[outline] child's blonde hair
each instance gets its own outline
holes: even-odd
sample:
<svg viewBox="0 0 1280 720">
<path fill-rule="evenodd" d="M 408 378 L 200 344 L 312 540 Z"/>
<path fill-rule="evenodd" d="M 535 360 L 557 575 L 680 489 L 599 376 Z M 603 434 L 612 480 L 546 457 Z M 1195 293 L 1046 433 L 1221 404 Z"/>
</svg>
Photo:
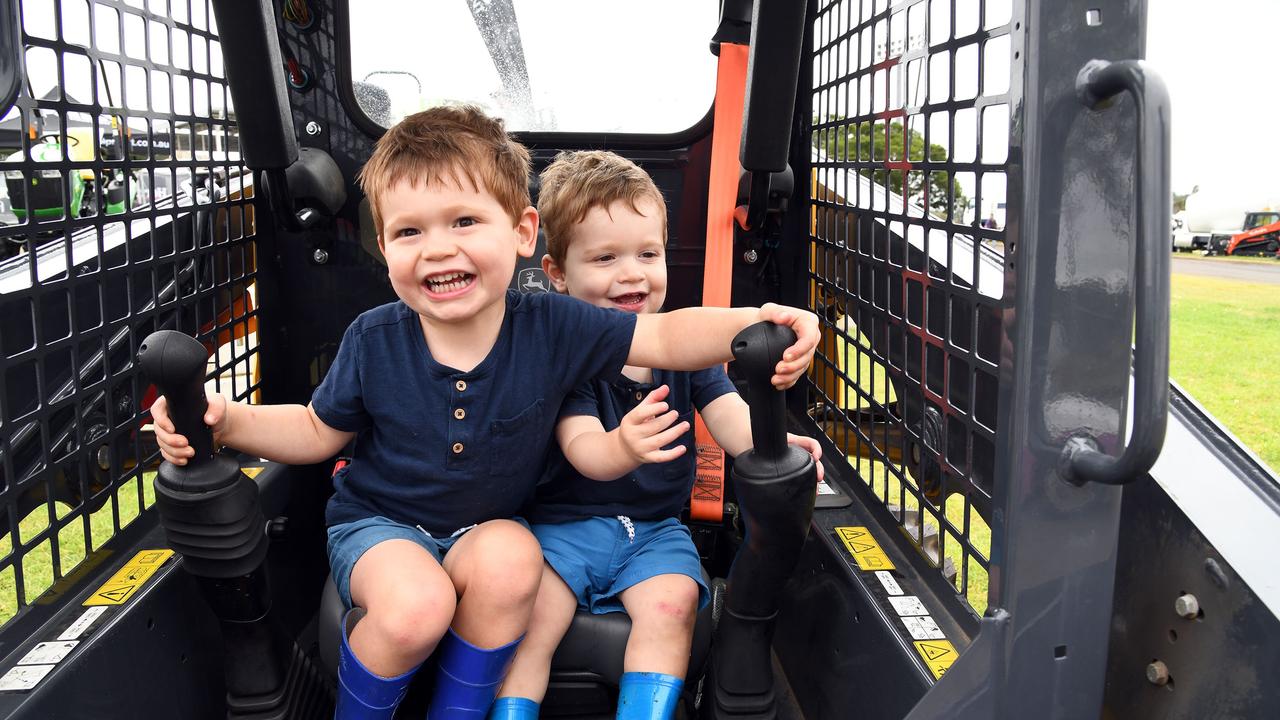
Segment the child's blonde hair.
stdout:
<svg viewBox="0 0 1280 720">
<path fill-rule="evenodd" d="M 664 198 L 648 174 L 633 162 L 614 153 L 605 151 L 561 152 L 541 174 L 538 209 L 545 236 L 547 252 L 558 266 L 563 266 L 571 239 L 570 234 L 573 226 L 582 221 L 590 210 L 596 207 L 607 207 L 616 201 L 626 201 L 633 211 L 641 214 L 638 205 L 644 199 L 652 199 L 661 215 L 664 245 L 667 238 L 667 218 Z"/>
<path fill-rule="evenodd" d="M 399 181 L 434 183 L 451 181 L 461 185 L 464 178 L 477 189 L 489 193 L 499 202 L 515 222 L 531 203 L 528 188 L 530 161 L 527 149 L 506 134 L 502 120 L 490 117 L 473 105 L 435 107 L 408 116 L 389 129 L 378 141 L 370 158 L 359 174 L 358 181 L 367 197 L 377 233 L 381 235 L 383 228 L 380 200 Z"/>
</svg>

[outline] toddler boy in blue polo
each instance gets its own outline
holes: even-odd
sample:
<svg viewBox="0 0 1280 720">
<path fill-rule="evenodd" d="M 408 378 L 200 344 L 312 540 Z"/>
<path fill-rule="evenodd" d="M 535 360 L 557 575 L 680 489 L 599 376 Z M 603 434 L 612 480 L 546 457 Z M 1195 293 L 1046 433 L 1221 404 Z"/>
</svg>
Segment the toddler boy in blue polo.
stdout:
<svg viewBox="0 0 1280 720">
<path fill-rule="evenodd" d="M 546 475 L 527 514 L 548 563 L 578 597 L 580 605 L 597 614 L 624 610 L 616 596 L 627 588 L 655 576 L 673 573 L 689 576 L 700 586 L 699 608 L 710 599 L 699 560 L 686 527 L 677 519 L 696 479 L 693 433 L 686 433 L 670 446 L 684 445 L 687 451 L 679 458 L 664 463 L 642 464 L 625 476 L 605 483 L 583 476 L 567 460 L 557 444 L 552 446 Z M 640 383 L 619 374 L 610 379 L 597 379 L 572 392 L 561 407 L 561 416 L 596 415 L 605 428 L 613 428 L 655 388 L 669 386 L 668 405 L 691 423 L 694 412 L 736 389 L 720 367 L 694 372 L 654 370 L 652 382 Z"/>
<path fill-rule="evenodd" d="M 399 300 L 366 312 L 350 325 L 329 371 L 311 399 L 317 417 L 335 429 L 358 432 L 353 461 L 335 476 L 335 493 L 326 508 L 326 523 L 332 526 L 378 516 L 421 529 L 435 538 L 448 538 L 457 531 L 489 520 L 513 517 L 528 500 L 540 476 L 561 402 L 576 386 L 593 377 L 618 373 L 626 360 L 636 317 L 551 294 L 526 295 L 509 291 L 503 327 L 489 355 L 473 369 L 464 373 L 436 362 L 429 353 L 416 313 Z"/>
</svg>

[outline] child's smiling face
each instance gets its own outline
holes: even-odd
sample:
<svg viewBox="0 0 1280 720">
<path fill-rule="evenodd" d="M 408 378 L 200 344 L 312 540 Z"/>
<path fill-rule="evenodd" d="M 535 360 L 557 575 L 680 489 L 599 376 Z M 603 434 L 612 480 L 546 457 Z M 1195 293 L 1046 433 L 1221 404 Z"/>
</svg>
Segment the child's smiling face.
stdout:
<svg viewBox="0 0 1280 720">
<path fill-rule="evenodd" d="M 593 207 L 581 222 L 573 227 L 563 266 L 559 267 L 549 258 L 544 258 L 544 268 L 557 290 L 599 306 L 637 313 L 652 313 L 660 310 L 665 300 L 667 277 L 662 211 L 652 199 L 643 199 L 637 202 L 638 213 L 625 201 L 615 201 L 607 207 Z"/>
<path fill-rule="evenodd" d="M 379 245 L 387 262 L 389 277 L 397 296 L 429 323 L 464 323 L 496 307 L 505 308 L 505 296 L 519 256 L 532 256 L 537 236 L 537 212 L 528 207 L 515 222 L 501 204 L 483 188 L 473 187 L 462 173 L 453 173 L 449 179 L 433 183 L 400 181 L 384 195 L 382 213 L 384 220 Z"/>
</svg>

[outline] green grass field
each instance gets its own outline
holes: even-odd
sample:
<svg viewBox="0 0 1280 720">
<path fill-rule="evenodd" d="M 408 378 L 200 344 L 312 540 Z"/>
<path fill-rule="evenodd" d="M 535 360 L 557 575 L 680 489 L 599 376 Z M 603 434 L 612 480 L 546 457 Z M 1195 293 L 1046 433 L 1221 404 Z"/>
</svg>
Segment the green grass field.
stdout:
<svg viewBox="0 0 1280 720">
<path fill-rule="evenodd" d="M 1280 404 L 1270 399 L 1272 386 L 1280 380 L 1280 369 L 1275 362 L 1280 352 L 1280 286 L 1174 274 L 1172 288 L 1171 333 L 1171 377 L 1273 469 L 1280 468 Z"/>
<path fill-rule="evenodd" d="M 1234 256 L 1218 255 L 1211 257 L 1198 252 L 1178 252 L 1173 254 L 1174 258 L 1182 259 L 1203 260 L 1207 262 L 1219 262 L 1275 265 L 1280 264 L 1280 262 L 1273 258 L 1261 256 Z"/>
<path fill-rule="evenodd" d="M 77 569 L 83 570 L 82 564 L 91 552 L 101 547 L 116 531 L 115 515 L 118 509 L 119 528 L 126 527 L 140 515 L 138 482 L 135 478 L 121 486 L 115 493 L 115 504 L 109 499 L 100 509 L 89 516 L 88 546 L 82 517 L 65 525 L 58 533 L 57 542 L 59 557 L 60 577 L 73 576 Z M 44 538 L 23 557 L 23 594 L 27 605 L 54 586 L 54 558 L 50 538 Z M 0 573 L 0 625 L 14 616 L 18 606 L 18 596 L 15 573 L 11 567 Z M 36 509 L 19 523 L 19 542 L 25 545 L 31 542 L 50 525 L 47 506 Z M 144 507 L 154 504 L 153 473 L 145 473 L 142 478 Z M 12 539 L 6 535 L 0 539 L 0 557 L 7 557 L 11 551 Z M 60 503 L 54 505 L 58 520 L 65 517 L 70 509 Z"/>
</svg>

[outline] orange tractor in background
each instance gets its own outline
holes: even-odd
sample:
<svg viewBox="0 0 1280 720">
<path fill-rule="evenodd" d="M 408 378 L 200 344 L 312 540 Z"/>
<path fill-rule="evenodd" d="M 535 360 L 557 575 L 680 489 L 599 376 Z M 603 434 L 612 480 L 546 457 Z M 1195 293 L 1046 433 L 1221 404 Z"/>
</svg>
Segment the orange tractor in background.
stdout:
<svg viewBox="0 0 1280 720">
<path fill-rule="evenodd" d="M 1215 235 L 1209 245 L 1209 255 L 1220 253 L 1233 256 L 1258 255 L 1274 257 L 1280 259 L 1280 212 L 1268 210 L 1247 213 L 1242 227 L 1242 231 L 1233 235 Z"/>
</svg>

